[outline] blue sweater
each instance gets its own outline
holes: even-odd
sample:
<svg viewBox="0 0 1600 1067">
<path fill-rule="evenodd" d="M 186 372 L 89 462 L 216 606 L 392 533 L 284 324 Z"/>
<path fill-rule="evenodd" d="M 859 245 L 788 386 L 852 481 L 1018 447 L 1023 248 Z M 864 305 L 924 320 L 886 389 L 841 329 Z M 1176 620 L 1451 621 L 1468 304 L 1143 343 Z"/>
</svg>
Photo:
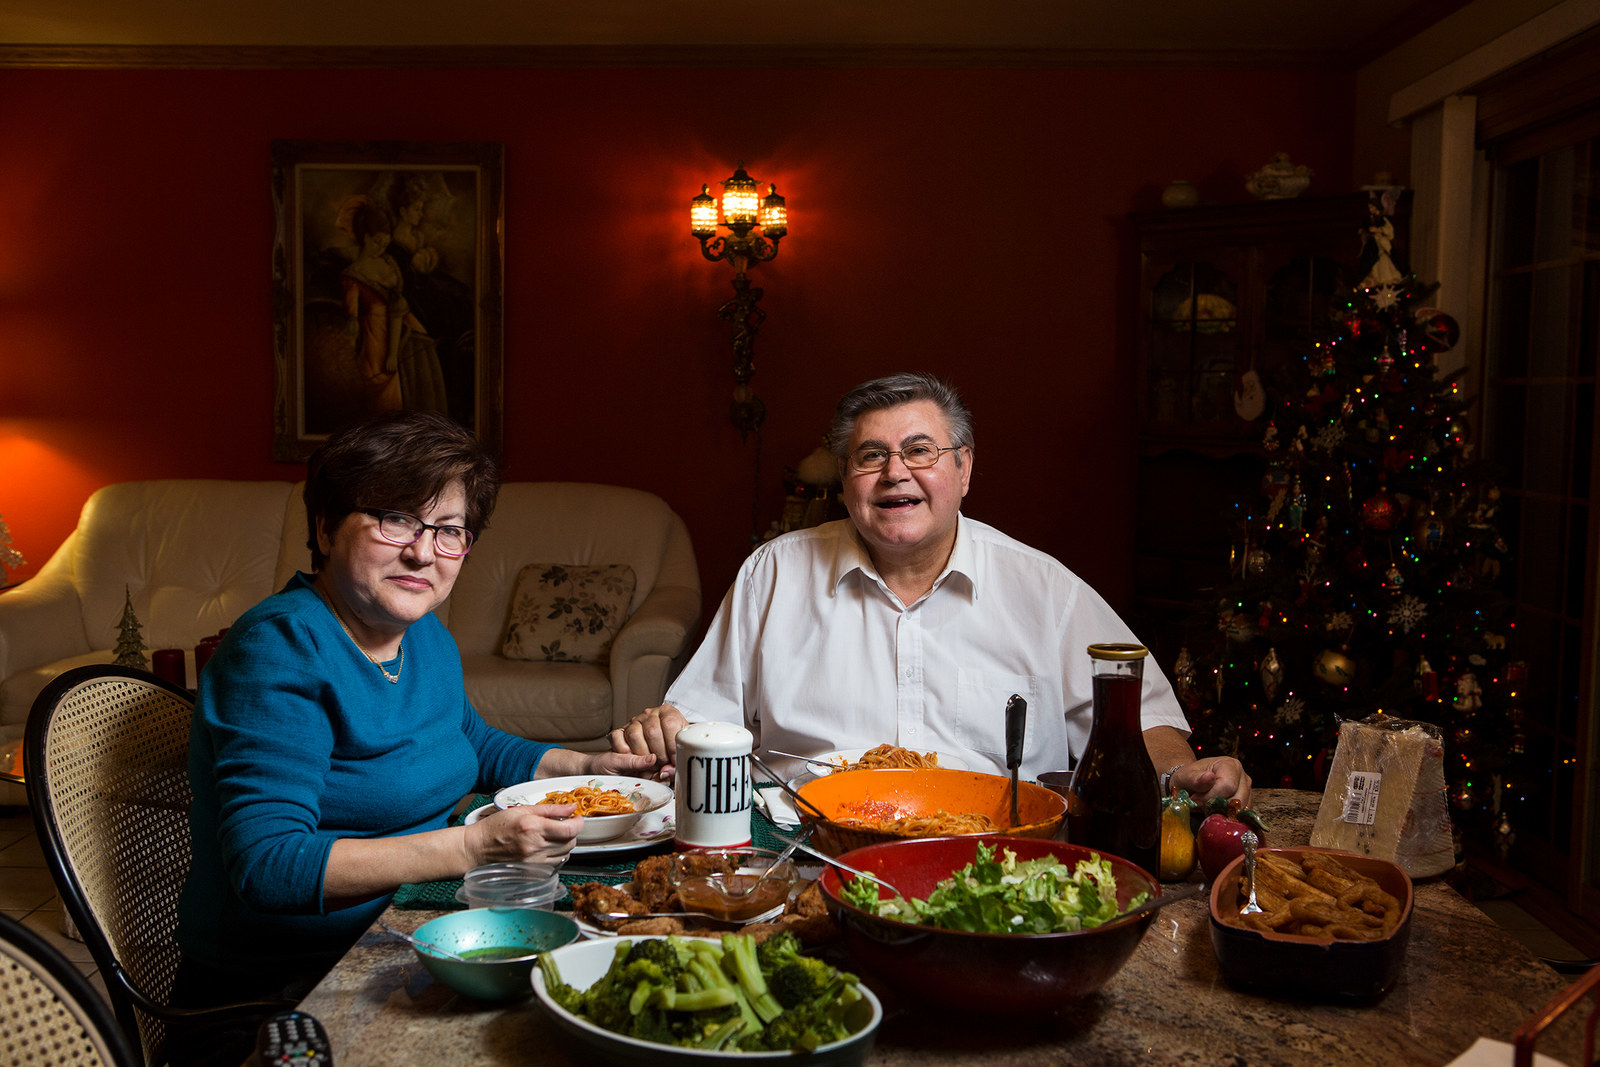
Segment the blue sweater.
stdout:
<svg viewBox="0 0 1600 1067">
<path fill-rule="evenodd" d="M 383 911 L 391 895 L 330 912 L 323 901 L 323 879 L 330 847 L 337 838 L 379 838 L 444 828 L 456 803 L 466 794 L 529 780 L 548 746 L 504 733 L 485 724 L 465 696 L 459 653 L 451 635 L 431 613 L 405 631 L 400 682 L 391 685 L 347 635 L 305 575 L 296 575 L 283 590 L 246 612 L 231 628 L 201 676 L 190 746 L 192 867 L 180 902 L 178 940 L 185 954 L 213 968 L 292 975 L 312 973 L 334 963 Z M 399 658 L 384 665 L 394 673 Z"/>
</svg>

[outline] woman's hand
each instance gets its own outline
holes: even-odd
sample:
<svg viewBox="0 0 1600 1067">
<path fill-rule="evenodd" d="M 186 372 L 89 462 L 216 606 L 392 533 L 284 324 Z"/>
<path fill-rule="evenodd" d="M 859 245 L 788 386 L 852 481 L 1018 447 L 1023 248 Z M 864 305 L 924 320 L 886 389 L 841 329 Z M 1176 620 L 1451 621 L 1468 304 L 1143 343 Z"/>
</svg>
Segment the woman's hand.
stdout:
<svg viewBox="0 0 1600 1067">
<path fill-rule="evenodd" d="M 659 776 L 664 777 L 674 770 L 677 734 L 687 724 L 687 720 L 678 709 L 668 703 L 657 707 L 644 710 L 633 718 L 626 726 L 614 730 L 609 734 L 613 753 L 631 753 L 651 756 L 659 768 Z"/>
<path fill-rule="evenodd" d="M 470 868 L 490 863 L 527 861 L 560 863 L 569 855 L 583 824 L 583 818 L 574 814 L 576 806 L 572 804 L 539 804 L 514 807 L 489 813 L 465 828 Z"/>
</svg>

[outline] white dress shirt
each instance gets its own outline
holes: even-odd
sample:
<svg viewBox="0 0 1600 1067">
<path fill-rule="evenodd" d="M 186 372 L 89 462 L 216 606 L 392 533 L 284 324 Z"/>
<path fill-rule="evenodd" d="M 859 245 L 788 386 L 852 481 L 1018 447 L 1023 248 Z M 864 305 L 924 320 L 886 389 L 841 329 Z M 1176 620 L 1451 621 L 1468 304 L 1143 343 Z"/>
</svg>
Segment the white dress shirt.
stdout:
<svg viewBox="0 0 1600 1067">
<path fill-rule="evenodd" d="M 759 747 L 809 755 L 888 743 L 958 756 L 973 770 L 1004 774 L 1004 709 L 1012 693 L 1028 700 L 1022 777 L 1067 768 L 1085 748 L 1092 721 L 1092 674 L 1086 646 L 1106 642 L 1138 642 L 1127 626 L 1093 589 L 1053 558 L 977 521 L 961 515 L 952 557 L 928 594 L 907 608 L 876 572 L 849 519 L 786 534 L 758 547 L 743 564 L 699 648 L 665 697 L 691 721 L 717 720 L 746 724 Z M 1148 658 L 1144 663 L 1143 728 L 1165 724 L 1187 733 L 1188 725 L 1163 672 Z M 776 770 L 799 771 L 791 761 L 773 761 Z"/>
</svg>

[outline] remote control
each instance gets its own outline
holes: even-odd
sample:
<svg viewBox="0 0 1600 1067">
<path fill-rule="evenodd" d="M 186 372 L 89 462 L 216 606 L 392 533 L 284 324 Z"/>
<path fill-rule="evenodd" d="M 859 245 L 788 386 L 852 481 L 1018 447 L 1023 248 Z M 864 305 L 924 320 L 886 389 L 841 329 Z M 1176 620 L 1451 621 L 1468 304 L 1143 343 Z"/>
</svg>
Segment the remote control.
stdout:
<svg viewBox="0 0 1600 1067">
<path fill-rule="evenodd" d="M 258 1033 L 257 1046 L 258 1062 L 264 1067 L 331 1067 L 333 1061 L 330 1044 L 325 1030 L 315 1017 L 301 1011 L 286 1011 L 273 1016 L 262 1024 Z"/>
</svg>

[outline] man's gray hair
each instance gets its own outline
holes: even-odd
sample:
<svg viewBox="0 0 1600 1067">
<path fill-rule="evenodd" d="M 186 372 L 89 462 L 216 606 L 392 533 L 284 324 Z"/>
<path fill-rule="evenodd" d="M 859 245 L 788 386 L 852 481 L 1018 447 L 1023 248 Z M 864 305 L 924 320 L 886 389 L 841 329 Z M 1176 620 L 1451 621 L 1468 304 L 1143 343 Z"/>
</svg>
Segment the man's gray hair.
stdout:
<svg viewBox="0 0 1600 1067">
<path fill-rule="evenodd" d="M 859 417 L 867 412 L 885 409 L 919 401 L 931 401 L 940 408 L 948 423 L 951 437 L 949 445 L 974 449 L 971 413 L 955 388 L 948 383 L 929 374 L 907 372 L 892 375 L 866 382 L 849 391 L 838 403 L 827 439 L 828 451 L 841 461 L 847 458 L 850 440 Z M 960 465 L 960 453 L 956 452 L 956 463 Z"/>
</svg>

